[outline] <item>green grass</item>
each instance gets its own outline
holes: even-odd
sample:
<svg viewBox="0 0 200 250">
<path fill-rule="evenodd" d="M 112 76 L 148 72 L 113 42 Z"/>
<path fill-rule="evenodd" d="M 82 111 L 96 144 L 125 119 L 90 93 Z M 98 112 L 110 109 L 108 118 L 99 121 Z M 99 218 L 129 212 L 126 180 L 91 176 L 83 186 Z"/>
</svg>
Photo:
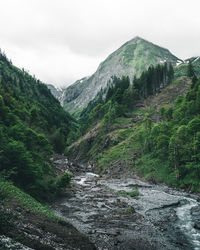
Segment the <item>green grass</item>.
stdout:
<svg viewBox="0 0 200 250">
<path fill-rule="evenodd" d="M 130 126 L 131 124 L 131 118 L 119 117 L 117 118 L 116 118 L 113 124 L 113 126 L 117 128 L 118 127 Z"/>
<path fill-rule="evenodd" d="M 139 196 L 140 194 L 138 190 L 137 189 L 133 189 L 133 190 L 128 192 L 128 191 L 121 190 L 116 192 L 116 194 L 117 194 L 121 196 L 134 198 Z"/>
<path fill-rule="evenodd" d="M 174 75 L 176 79 L 177 78 L 184 76 L 187 76 L 187 65 L 188 67 L 187 63 L 183 63 L 175 67 L 174 71 Z"/>
<path fill-rule="evenodd" d="M 141 107 L 143 108 L 138 108 L 134 110 L 133 115 L 134 116 L 140 116 L 144 118 L 145 117 L 146 117 L 155 113 L 155 107 Z"/>
<path fill-rule="evenodd" d="M 64 107 L 65 110 L 68 110 L 73 104 L 72 100 L 71 102 L 67 103 Z"/>
<path fill-rule="evenodd" d="M 72 116 L 76 119 L 79 119 L 80 115 L 83 110 L 83 108 L 77 108 L 75 109 L 71 112 L 70 112 Z"/>
<path fill-rule="evenodd" d="M 135 161 L 135 165 L 134 167 L 136 171 L 137 172 L 141 174 L 148 180 L 160 182 L 165 182 L 166 184 L 176 186 L 176 180 L 174 172 L 171 170 L 167 161 L 162 161 L 157 158 L 154 158 L 150 153 L 148 154 L 143 154 L 140 158 Z"/>
<path fill-rule="evenodd" d="M 133 161 L 134 155 L 139 149 L 138 141 L 136 140 L 137 134 L 137 132 L 139 128 L 138 123 L 136 127 L 136 125 L 134 125 L 130 128 L 124 129 L 120 129 L 113 132 L 112 133 L 111 138 L 112 136 L 111 140 L 116 140 L 114 141 L 119 142 L 115 146 L 108 148 L 110 149 L 105 150 L 97 155 L 96 158 L 101 169 L 105 170 L 108 166 L 114 163 L 119 160 L 124 162 L 125 165 L 130 166 L 131 166 Z"/>
<path fill-rule="evenodd" d="M 119 214 L 123 215 L 127 215 L 132 214 L 136 212 L 134 208 L 133 207 L 129 207 L 125 209 L 123 209 L 118 211 Z"/>
<path fill-rule="evenodd" d="M 187 69 L 188 65 L 187 63 L 183 63 L 179 65 L 174 68 L 174 74 L 175 78 L 184 77 L 182 76 L 187 76 Z M 200 59 L 196 60 L 196 61 L 192 63 L 194 68 L 195 73 L 199 78 L 200 74 Z"/>
<path fill-rule="evenodd" d="M 139 196 L 140 194 L 137 188 L 138 187 L 134 187 L 131 191 L 118 190 L 118 191 L 109 187 L 108 188 L 109 191 L 114 193 L 120 196 L 126 197 L 129 198 L 127 197 L 135 198 Z"/>
<path fill-rule="evenodd" d="M 15 201 L 23 208 L 34 212 L 42 214 L 50 218 L 58 219 L 50 210 L 47 206 L 43 205 L 37 201 L 29 195 L 24 192 L 18 188 L 14 186 L 11 182 L 0 180 L 0 195 L 4 204 L 9 204 L 9 202 L 14 200 Z"/>
<path fill-rule="evenodd" d="M 84 108 L 75 108 L 77 109 L 72 109 L 74 110 L 68 112 L 75 118 L 79 118 L 80 115 L 83 109 Z M 64 107 L 65 110 L 69 110 L 74 103 L 73 102 L 72 100 L 71 102 L 67 103 Z"/>
</svg>

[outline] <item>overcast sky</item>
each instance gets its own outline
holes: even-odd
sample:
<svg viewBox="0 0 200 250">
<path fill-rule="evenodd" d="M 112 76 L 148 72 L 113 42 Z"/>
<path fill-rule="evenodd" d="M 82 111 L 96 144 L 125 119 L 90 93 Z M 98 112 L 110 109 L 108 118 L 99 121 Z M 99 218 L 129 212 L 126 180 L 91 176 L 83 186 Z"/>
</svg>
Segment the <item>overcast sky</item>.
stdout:
<svg viewBox="0 0 200 250">
<path fill-rule="evenodd" d="M 5 51 L 8 57 L 17 67 L 24 68 L 46 83 L 50 83 L 58 86 L 69 85 L 76 80 L 94 73 L 100 62 L 104 60 L 108 55 L 127 41 L 137 36 L 139 36 L 168 49 L 179 58 L 183 59 L 200 54 L 200 0 L 0 0 L 0 6 L 1 10 L 0 19 L 0 48 Z"/>
</svg>

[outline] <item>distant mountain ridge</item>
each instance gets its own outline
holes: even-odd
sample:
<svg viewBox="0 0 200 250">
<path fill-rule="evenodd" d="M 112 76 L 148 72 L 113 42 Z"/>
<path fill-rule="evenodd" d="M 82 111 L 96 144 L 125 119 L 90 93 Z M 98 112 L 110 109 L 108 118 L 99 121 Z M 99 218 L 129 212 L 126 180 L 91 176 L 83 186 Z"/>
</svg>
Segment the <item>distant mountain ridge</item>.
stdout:
<svg viewBox="0 0 200 250">
<path fill-rule="evenodd" d="M 109 79 L 114 75 L 120 77 L 123 75 L 128 75 L 131 79 L 135 76 L 140 76 L 143 71 L 147 69 L 151 65 L 155 65 L 161 63 L 167 62 L 171 63 L 175 66 L 178 62 L 182 62 L 182 60 L 170 53 L 169 50 L 165 49 L 147 41 L 139 37 L 135 37 L 135 38 L 127 42 L 118 49 L 108 56 L 105 61 L 100 64 L 97 70 L 93 75 L 88 78 L 81 79 L 81 80 L 70 86 L 64 91 L 63 98 L 61 102 L 67 111 L 71 113 L 77 113 L 85 107 L 94 98 L 100 90 L 105 88 Z"/>
<path fill-rule="evenodd" d="M 175 66 L 175 78 L 176 78 L 180 77 L 185 76 L 187 75 L 187 71 L 188 63 L 191 62 L 193 66 L 195 73 L 197 77 L 200 77 L 200 58 L 199 56 L 197 57 L 192 57 L 185 60 L 184 61 L 184 62 L 179 65 L 178 64 L 176 68 Z"/>
<path fill-rule="evenodd" d="M 7 59 L 6 55 L 0 52 L 0 153 L 0 175 L 9 177 L 16 185 L 35 197 L 42 196 L 45 189 L 45 194 L 52 194 L 52 187 L 49 183 L 50 177 L 50 169 L 49 160 L 53 152 L 62 153 L 70 137 L 70 133 L 76 133 L 76 129 L 77 125 L 74 119 L 61 107 L 59 102 L 51 93 L 47 86 L 40 81 L 23 70 L 21 70 L 15 66 Z M 51 177 L 55 179 L 53 167 Z M 10 175 L 8 171 L 13 171 L 14 174 Z"/>
</svg>

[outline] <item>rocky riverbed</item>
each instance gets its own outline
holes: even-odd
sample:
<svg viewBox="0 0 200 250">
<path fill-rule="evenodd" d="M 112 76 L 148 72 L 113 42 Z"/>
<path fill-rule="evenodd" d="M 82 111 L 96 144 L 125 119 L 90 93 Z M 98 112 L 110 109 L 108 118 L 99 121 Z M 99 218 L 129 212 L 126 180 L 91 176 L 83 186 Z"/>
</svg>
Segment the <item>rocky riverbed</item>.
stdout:
<svg viewBox="0 0 200 250">
<path fill-rule="evenodd" d="M 59 163 L 57 159 L 57 166 L 62 165 L 62 169 L 66 169 L 77 172 L 72 181 L 72 188 L 67 192 L 66 196 L 56 202 L 52 208 L 55 213 L 69 221 L 81 232 L 88 236 L 90 240 L 94 243 L 97 249 L 107 249 L 111 250 L 118 249 L 134 249 L 138 250 L 149 249 L 185 249 L 200 249 L 200 207 L 197 201 L 198 196 L 175 190 L 164 185 L 160 185 L 152 184 L 142 180 L 135 176 L 125 176 L 117 178 L 113 178 L 106 176 L 99 176 L 93 173 L 91 166 L 84 168 L 84 166 L 79 166 L 79 172 L 72 164 L 67 166 L 67 161 L 63 158 Z M 134 196 L 137 194 L 136 190 L 139 191 L 139 196 Z"/>
</svg>

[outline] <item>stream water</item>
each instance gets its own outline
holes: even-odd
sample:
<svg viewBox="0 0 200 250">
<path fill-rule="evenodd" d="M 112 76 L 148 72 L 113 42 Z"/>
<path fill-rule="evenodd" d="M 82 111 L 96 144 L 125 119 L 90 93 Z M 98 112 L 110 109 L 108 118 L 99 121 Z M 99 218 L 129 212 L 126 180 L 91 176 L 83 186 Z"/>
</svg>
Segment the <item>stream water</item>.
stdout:
<svg viewBox="0 0 200 250">
<path fill-rule="evenodd" d="M 99 250 L 130 249 L 142 250 L 149 249 L 170 249 L 168 250 L 179 249 L 189 250 L 192 249 L 200 249 L 200 230 L 195 229 L 194 225 L 200 222 L 200 211 L 196 196 L 192 196 L 186 193 L 172 189 L 164 185 L 153 185 L 136 177 L 113 179 L 99 176 L 92 173 L 87 172 L 73 178 L 72 186 L 75 193 L 61 199 L 54 204 L 53 209 L 55 213 L 71 222 L 78 230 L 87 235 Z M 140 194 L 138 198 L 122 196 L 120 191 L 131 192 L 136 186 Z M 193 208 L 197 210 L 192 213 Z"/>
<path fill-rule="evenodd" d="M 190 241 L 192 243 L 193 247 L 195 250 L 199 250 L 200 248 L 200 230 L 195 229 L 194 226 L 194 222 L 192 218 L 191 211 L 191 209 L 197 206 L 198 206 L 196 200 L 187 198 L 188 203 L 179 207 L 176 209 L 177 215 L 179 219 L 178 224 L 180 228 L 184 233 Z"/>
</svg>

